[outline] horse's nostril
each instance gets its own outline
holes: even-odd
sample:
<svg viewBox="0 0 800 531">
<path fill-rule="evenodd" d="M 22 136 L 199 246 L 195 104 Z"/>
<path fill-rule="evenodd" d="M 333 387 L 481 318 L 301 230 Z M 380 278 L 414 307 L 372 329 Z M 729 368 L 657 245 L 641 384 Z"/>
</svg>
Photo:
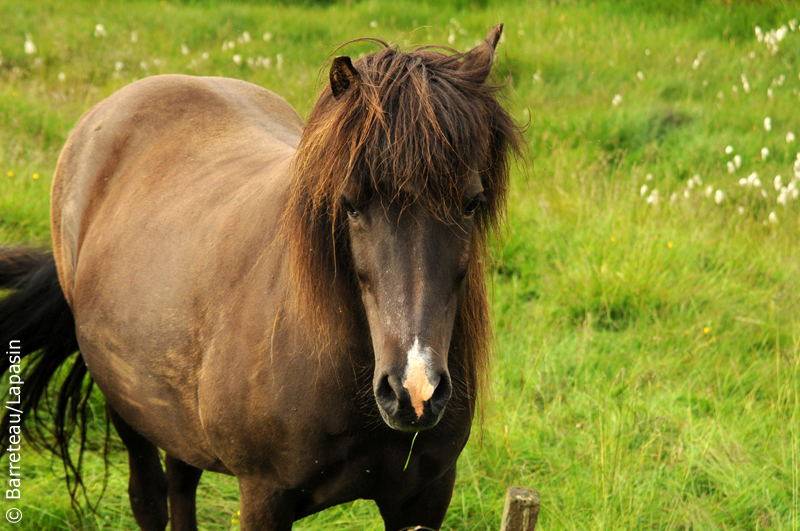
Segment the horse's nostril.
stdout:
<svg viewBox="0 0 800 531">
<path fill-rule="evenodd" d="M 378 402 L 388 414 L 392 415 L 398 410 L 399 397 L 390 379 L 393 378 L 387 374 L 381 378 L 377 387 L 375 390 L 375 395 Z"/>
<path fill-rule="evenodd" d="M 452 393 L 452 389 L 449 376 L 447 373 L 443 373 L 440 377 L 440 381 L 436 387 L 433 394 L 430 399 L 431 410 L 436 416 L 445 407 L 450 398 Z"/>
</svg>

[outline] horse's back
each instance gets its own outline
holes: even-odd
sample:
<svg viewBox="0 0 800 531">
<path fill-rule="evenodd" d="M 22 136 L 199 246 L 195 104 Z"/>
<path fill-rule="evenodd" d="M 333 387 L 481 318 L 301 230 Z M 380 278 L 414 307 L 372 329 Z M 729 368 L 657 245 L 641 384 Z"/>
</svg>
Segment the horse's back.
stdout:
<svg viewBox="0 0 800 531">
<path fill-rule="evenodd" d="M 281 267 L 271 251 L 290 178 L 289 167 L 304 123 L 282 98 L 251 84 L 229 79 L 158 76 L 132 84 L 95 106 L 78 123 L 60 157 L 53 185 L 52 210 L 53 239 L 61 284 L 74 314 L 81 351 L 89 370 L 110 404 L 135 429 L 171 453 L 196 466 L 224 471 L 203 430 L 198 394 L 204 365 L 230 342 L 219 338 L 221 323 L 239 315 L 249 296 L 258 295 L 264 312 L 273 311 L 278 293 L 245 285 L 255 269 L 278 277 Z M 235 321 L 249 325 L 263 316 Z"/>
<path fill-rule="evenodd" d="M 236 177 L 256 169 L 268 169 L 271 163 L 291 155 L 297 146 L 303 126 L 302 119 L 283 98 L 263 88 L 236 79 L 165 75 L 147 78 L 128 85 L 95 106 L 79 120 L 61 154 L 53 182 L 51 216 L 54 244 L 61 282 L 71 302 L 75 266 L 86 231 L 96 218 L 100 207 L 109 198 L 125 199 L 124 188 L 129 196 L 139 198 L 158 189 L 162 192 L 184 190 L 186 186 L 220 189 L 229 194 L 237 185 Z"/>
</svg>

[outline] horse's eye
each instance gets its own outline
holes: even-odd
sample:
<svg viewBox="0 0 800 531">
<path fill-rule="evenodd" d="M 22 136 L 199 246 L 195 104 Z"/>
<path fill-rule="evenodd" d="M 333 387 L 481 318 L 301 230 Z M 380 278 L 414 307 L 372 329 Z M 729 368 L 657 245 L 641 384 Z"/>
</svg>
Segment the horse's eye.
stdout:
<svg viewBox="0 0 800 531">
<path fill-rule="evenodd" d="M 359 214 L 358 210 L 354 207 L 352 205 L 347 199 L 343 199 L 343 207 L 347 213 L 351 218 L 356 218 L 360 215 Z"/>
<path fill-rule="evenodd" d="M 475 213 L 478 208 L 486 201 L 485 196 L 481 192 L 473 198 L 464 208 L 463 213 L 465 217 L 472 217 Z"/>
</svg>

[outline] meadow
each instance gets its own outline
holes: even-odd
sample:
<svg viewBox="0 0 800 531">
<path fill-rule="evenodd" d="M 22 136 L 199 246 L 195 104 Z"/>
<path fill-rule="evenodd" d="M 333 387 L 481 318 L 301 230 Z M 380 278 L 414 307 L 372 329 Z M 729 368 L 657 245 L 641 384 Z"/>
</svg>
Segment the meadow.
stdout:
<svg viewBox="0 0 800 531">
<path fill-rule="evenodd" d="M 137 78 L 164 73 L 236 77 L 264 86 L 285 97 L 303 116 L 308 116 L 337 45 L 357 37 L 377 37 L 406 48 L 436 42 L 464 51 L 476 45 L 496 22 L 506 23 L 497 59 L 497 82 L 506 82 L 505 103 L 525 129 L 529 155 L 514 166 L 506 229 L 492 247 L 495 342 L 491 392 L 459 465 L 459 474 L 445 530 L 498 530 L 506 486 L 526 485 L 541 493 L 540 530 L 720 529 L 731 530 L 800 530 L 800 163 L 800 5 L 775 1 L 608 0 L 429 2 L 376 0 L 306 3 L 44 0 L 38 2 L 0 1 L 0 243 L 49 245 L 49 188 L 58 155 L 75 121 L 91 106 Z M 84 509 L 82 520 L 72 511 L 60 462 L 25 447 L 21 530 L 135 530 L 127 498 L 127 458 L 120 443 L 112 438 L 106 488 L 95 513 Z M 207 472 L 199 485 L 198 516 L 202 529 L 238 529 L 236 480 Z M 383 529 L 373 503 L 361 501 L 327 510 L 295 524 L 295 529 Z M 84 466 L 92 504 L 104 486 L 102 400 L 91 402 L 98 412 Z M 343 49 L 354 58 L 375 48 L 360 43 Z"/>
</svg>

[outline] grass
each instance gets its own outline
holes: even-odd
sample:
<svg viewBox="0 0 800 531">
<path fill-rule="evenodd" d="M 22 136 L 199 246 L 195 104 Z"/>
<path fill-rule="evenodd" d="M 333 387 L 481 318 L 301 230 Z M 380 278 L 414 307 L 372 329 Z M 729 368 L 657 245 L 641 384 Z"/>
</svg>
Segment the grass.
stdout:
<svg viewBox="0 0 800 531">
<path fill-rule="evenodd" d="M 768 33 L 799 15 L 791 4 L 774 1 L 476 2 L 308 2 L 301 5 L 245 2 L 1 2 L 0 129 L 0 242 L 49 244 L 48 193 L 58 154 L 73 124 L 90 106 L 138 77 L 170 72 L 238 77 L 275 90 L 307 116 L 336 44 L 369 35 L 404 45 L 448 42 L 461 51 L 473 46 L 495 22 L 507 23 L 497 65 L 500 78 L 510 75 L 506 103 L 526 128 L 532 163 L 514 170 L 506 239 L 495 244 L 493 278 L 496 342 L 492 392 L 481 425 L 459 461 L 459 476 L 445 529 L 498 530 L 505 487 L 517 484 L 538 488 L 542 506 L 539 529 L 742 529 L 800 530 L 800 248 L 800 209 L 796 200 L 780 205 L 772 181 L 778 173 L 788 185 L 799 144 L 785 141 L 787 131 L 798 135 L 800 31 L 789 31 L 774 55 L 754 34 L 756 24 Z M 58 463 L 27 448 L 20 529 L 134 529 L 126 493 L 126 457 L 119 443 L 113 441 L 108 485 L 97 514 L 81 524 L 70 508 Z M 204 529 L 236 529 L 237 491 L 235 480 L 208 473 L 200 483 L 199 518 Z M 382 529 L 373 504 L 357 501 L 299 521 L 295 529 Z M 102 462 L 94 456 L 86 461 L 92 499 L 97 498 L 103 475 Z M 738 180 L 757 171 L 762 188 L 739 186 Z M 730 175 L 726 165 L 738 153 L 743 166 Z M 37 54 L 24 53 L 26 35 L 36 44 Z M 370 49 L 358 44 L 346 50 L 356 56 Z M 256 65 L 259 56 L 270 59 L 270 68 Z M 687 188 L 694 174 L 703 184 Z M 648 204 L 654 188 L 660 199 Z"/>
</svg>

